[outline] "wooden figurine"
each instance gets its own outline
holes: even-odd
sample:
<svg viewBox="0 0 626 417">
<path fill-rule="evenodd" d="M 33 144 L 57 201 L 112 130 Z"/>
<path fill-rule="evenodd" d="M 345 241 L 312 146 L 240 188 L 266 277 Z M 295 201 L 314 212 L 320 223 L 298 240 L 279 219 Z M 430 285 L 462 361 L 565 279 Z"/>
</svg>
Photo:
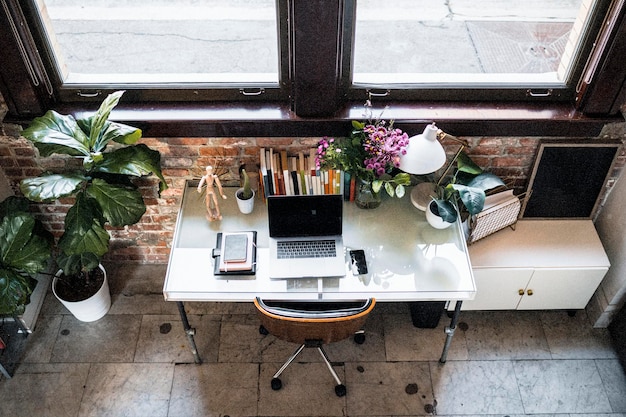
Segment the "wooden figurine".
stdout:
<svg viewBox="0 0 626 417">
<path fill-rule="evenodd" d="M 212 166 L 206 166 L 206 174 L 201 179 L 196 190 L 200 193 L 202 192 L 202 188 L 206 183 L 206 194 L 205 198 L 206 210 L 206 219 L 210 222 L 223 219 L 219 208 L 219 204 L 214 187 L 217 187 L 217 190 L 223 199 L 227 199 L 227 196 L 224 194 L 221 183 L 217 175 L 215 175 Z"/>
</svg>

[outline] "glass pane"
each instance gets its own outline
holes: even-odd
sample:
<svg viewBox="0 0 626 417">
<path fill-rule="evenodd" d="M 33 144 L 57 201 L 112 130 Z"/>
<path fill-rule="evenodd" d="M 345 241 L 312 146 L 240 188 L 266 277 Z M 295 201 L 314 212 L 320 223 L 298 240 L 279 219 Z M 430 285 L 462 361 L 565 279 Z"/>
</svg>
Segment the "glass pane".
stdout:
<svg viewBox="0 0 626 417">
<path fill-rule="evenodd" d="M 384 83 L 459 84 L 472 83 L 505 84 L 536 84 L 563 83 L 569 74 L 571 62 L 579 43 L 593 0 L 532 0 L 521 2 L 509 0 L 486 0 L 478 2 L 474 0 L 357 0 L 353 74 L 353 83 Z"/>
<path fill-rule="evenodd" d="M 112 82 L 135 83 L 189 82 L 200 83 L 278 83 L 279 77 L 278 35 L 275 0 L 92 0 L 87 2 L 75 0 L 37 0 L 38 7 L 59 67 L 66 83 L 107 83 Z"/>
</svg>

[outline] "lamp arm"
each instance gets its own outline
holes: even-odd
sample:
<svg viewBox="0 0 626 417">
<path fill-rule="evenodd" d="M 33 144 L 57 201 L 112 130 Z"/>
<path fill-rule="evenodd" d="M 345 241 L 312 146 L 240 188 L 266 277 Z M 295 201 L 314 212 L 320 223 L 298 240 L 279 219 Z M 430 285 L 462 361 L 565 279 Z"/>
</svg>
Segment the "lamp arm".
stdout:
<svg viewBox="0 0 626 417">
<path fill-rule="evenodd" d="M 456 153 L 454 157 L 447 166 L 437 182 L 437 186 L 440 186 L 441 182 L 446 176 L 449 172 L 453 165 L 456 161 L 461 153 L 465 148 L 469 147 L 468 141 L 464 139 L 461 139 L 457 137 L 444 132 L 440 128 L 437 131 L 437 139 L 440 141 L 447 139 L 454 141 L 460 144 L 461 146 Z"/>
<path fill-rule="evenodd" d="M 437 182 L 437 186 L 440 186 L 442 180 L 445 178 L 463 150 L 465 149 L 467 145 L 466 145 L 460 140 L 458 140 L 461 145 L 461 146 L 456 153 L 447 166 Z M 448 135 L 449 137 L 453 137 L 454 136 Z"/>
<path fill-rule="evenodd" d="M 440 142 L 441 141 L 445 139 L 449 139 L 456 142 L 461 144 L 464 147 L 469 147 L 469 144 L 467 140 L 458 138 L 458 137 L 449 134 L 444 132 L 440 129 L 438 129 L 437 132 L 437 138 Z"/>
</svg>

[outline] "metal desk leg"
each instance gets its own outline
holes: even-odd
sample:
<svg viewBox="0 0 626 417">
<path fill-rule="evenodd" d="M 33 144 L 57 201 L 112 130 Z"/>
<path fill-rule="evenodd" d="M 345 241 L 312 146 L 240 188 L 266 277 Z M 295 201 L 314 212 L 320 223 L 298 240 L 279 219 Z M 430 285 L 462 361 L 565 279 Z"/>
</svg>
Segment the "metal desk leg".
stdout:
<svg viewBox="0 0 626 417">
<path fill-rule="evenodd" d="M 194 356 L 194 360 L 196 364 L 201 364 L 202 362 L 197 349 L 194 336 L 195 336 L 195 329 L 190 326 L 186 313 L 183 302 L 179 301 L 178 300 L 177 304 L 182 323 L 190 345 L 192 352 Z"/>
<path fill-rule="evenodd" d="M 441 357 L 439 361 L 442 364 L 446 362 L 447 358 L 448 351 L 457 326 L 460 314 L 461 307 L 462 305 L 462 301 L 457 301 L 455 307 L 454 313 L 452 317 L 450 325 L 445 328 L 446 338 L 443 350 Z"/>
</svg>

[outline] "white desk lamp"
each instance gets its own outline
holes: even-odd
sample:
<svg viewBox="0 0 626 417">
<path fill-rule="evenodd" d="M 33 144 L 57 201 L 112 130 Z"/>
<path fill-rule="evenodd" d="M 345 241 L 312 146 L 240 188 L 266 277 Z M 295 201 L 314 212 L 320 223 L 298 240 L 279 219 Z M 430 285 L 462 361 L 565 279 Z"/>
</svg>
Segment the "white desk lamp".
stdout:
<svg viewBox="0 0 626 417">
<path fill-rule="evenodd" d="M 436 127 L 434 122 L 430 125 L 426 126 L 423 133 L 409 138 L 409 144 L 406 148 L 406 154 L 400 157 L 400 169 L 410 174 L 423 175 L 434 173 L 444 166 L 446 159 L 446 154 L 444 149 L 439 141 L 445 138 L 449 138 L 462 144 L 461 148 L 446 169 L 442 176 L 445 176 L 461 151 L 467 146 L 467 142 L 445 133 Z M 416 185 L 412 190 L 411 195 L 411 200 L 414 206 L 423 211 L 425 211 L 432 198 L 435 194 L 436 184 L 425 182 Z"/>
</svg>

